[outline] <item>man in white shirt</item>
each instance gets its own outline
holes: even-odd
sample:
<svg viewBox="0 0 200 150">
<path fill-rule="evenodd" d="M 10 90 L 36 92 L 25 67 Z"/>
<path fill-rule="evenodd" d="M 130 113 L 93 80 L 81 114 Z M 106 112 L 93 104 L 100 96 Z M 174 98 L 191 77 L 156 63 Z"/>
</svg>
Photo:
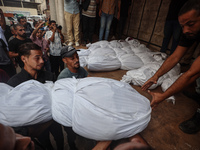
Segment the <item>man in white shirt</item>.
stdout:
<svg viewBox="0 0 200 150">
<path fill-rule="evenodd" d="M 60 54 L 62 46 L 62 44 L 64 41 L 64 37 L 62 33 L 61 34 L 61 30 L 57 30 L 56 22 L 53 20 L 51 20 L 49 24 L 50 29 L 51 30 L 46 32 L 45 39 L 49 41 L 50 45 L 49 47 L 50 49 L 50 58 L 51 68 L 51 72 L 55 74 L 56 76 L 56 78 L 59 74 L 59 69 L 61 72 L 64 68 L 64 62 L 63 64 L 61 56 Z"/>
</svg>

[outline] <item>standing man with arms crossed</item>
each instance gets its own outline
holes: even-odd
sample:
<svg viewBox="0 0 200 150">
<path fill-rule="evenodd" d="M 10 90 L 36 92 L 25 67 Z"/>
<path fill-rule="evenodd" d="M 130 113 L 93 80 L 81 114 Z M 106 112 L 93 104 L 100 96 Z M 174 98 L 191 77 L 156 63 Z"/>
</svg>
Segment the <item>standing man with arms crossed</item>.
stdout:
<svg viewBox="0 0 200 150">
<path fill-rule="evenodd" d="M 198 0 L 189 0 L 181 9 L 178 16 L 178 19 L 183 31 L 183 34 L 180 40 L 179 44 L 173 54 L 169 57 L 167 59 L 155 74 L 142 86 L 142 90 L 147 90 L 151 85 L 156 83 L 159 78 L 173 68 L 181 59 L 182 58 L 189 48 L 195 41 L 199 42 L 200 38 L 200 1 Z M 182 90 L 197 79 L 200 75 L 200 66 L 199 68 L 200 60 L 200 56 L 196 58 L 196 59 L 188 71 L 183 74 L 177 79 L 175 83 L 171 85 L 171 86 L 168 90 L 163 93 L 159 93 L 149 92 L 152 96 L 151 107 L 154 109 L 159 103 L 163 101 L 167 98 Z M 200 108 L 198 108 L 196 114 L 190 119 L 180 124 L 179 127 L 183 132 L 190 134 L 197 133 L 200 129 Z"/>
</svg>

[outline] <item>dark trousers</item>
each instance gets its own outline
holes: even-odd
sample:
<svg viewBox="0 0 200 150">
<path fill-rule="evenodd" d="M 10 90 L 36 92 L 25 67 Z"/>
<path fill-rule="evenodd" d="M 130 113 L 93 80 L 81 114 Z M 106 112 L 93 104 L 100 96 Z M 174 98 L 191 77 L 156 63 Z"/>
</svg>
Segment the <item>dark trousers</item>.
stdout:
<svg viewBox="0 0 200 150">
<path fill-rule="evenodd" d="M 44 131 L 44 132 L 38 139 L 41 143 L 42 144 L 49 150 L 53 150 L 53 147 L 50 140 L 50 136 L 49 134 L 51 133 L 56 143 L 57 149 L 58 150 L 63 150 L 64 148 L 64 138 L 61 125 L 54 121 L 47 130 Z"/>
<path fill-rule="evenodd" d="M 113 36 L 117 36 L 117 28 L 118 30 L 118 35 L 117 39 L 121 39 L 121 37 L 122 37 L 126 22 L 127 18 L 128 17 L 120 17 L 120 20 L 118 20 L 118 19 L 114 17 L 112 22 Z"/>
<path fill-rule="evenodd" d="M 119 26 L 119 37 L 117 38 L 121 39 L 121 37 L 122 37 L 125 26 L 127 18 L 128 17 L 120 17 Z"/>
<path fill-rule="evenodd" d="M 92 42 L 93 37 L 95 26 L 96 18 L 90 17 L 89 17 L 82 15 L 82 19 L 83 31 L 83 39 L 87 44 L 88 39 L 91 44 Z"/>
<path fill-rule="evenodd" d="M 168 50 L 168 45 L 170 41 L 171 37 L 173 37 L 172 41 L 172 45 L 170 50 L 170 54 L 172 54 L 176 48 L 178 44 L 180 38 L 181 32 L 181 27 L 178 21 L 179 20 L 166 20 L 164 28 L 164 37 L 161 49 L 160 51 L 162 52 L 166 52 L 167 48 Z"/>
<path fill-rule="evenodd" d="M 51 70 L 51 72 L 55 74 L 57 78 L 58 76 L 61 70 L 62 71 L 64 68 L 64 64 L 62 60 L 61 56 L 54 56 L 50 55 Z"/>
<path fill-rule="evenodd" d="M 78 150 L 75 143 L 76 138 L 76 134 L 72 129 L 72 127 L 64 127 L 65 132 L 66 130 L 68 142 L 70 149 L 71 150 Z"/>
</svg>

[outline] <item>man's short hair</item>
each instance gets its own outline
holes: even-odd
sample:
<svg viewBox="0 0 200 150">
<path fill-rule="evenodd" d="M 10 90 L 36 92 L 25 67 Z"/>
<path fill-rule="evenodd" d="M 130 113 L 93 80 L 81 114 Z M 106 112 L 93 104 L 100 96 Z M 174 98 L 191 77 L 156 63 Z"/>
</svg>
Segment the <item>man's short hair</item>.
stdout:
<svg viewBox="0 0 200 150">
<path fill-rule="evenodd" d="M 11 25 L 10 28 L 11 31 L 14 30 L 14 25 Z"/>
<path fill-rule="evenodd" d="M 23 17 L 18 17 L 17 20 L 20 24 L 21 19 L 25 19 Z"/>
<path fill-rule="evenodd" d="M 52 23 L 56 23 L 56 21 L 52 20 L 48 23 L 51 25 Z"/>
<path fill-rule="evenodd" d="M 30 56 L 30 51 L 33 50 L 41 50 L 41 47 L 36 44 L 31 42 L 28 42 L 23 44 L 19 47 L 19 51 L 18 51 L 20 58 L 23 54 L 23 56 Z"/>
<path fill-rule="evenodd" d="M 24 27 L 24 26 L 18 23 L 19 24 L 14 24 L 13 26 L 14 30 L 18 30 L 17 29 L 18 26 L 23 27 Z"/>
<path fill-rule="evenodd" d="M 179 12 L 178 16 L 180 16 L 192 10 L 196 10 L 198 13 L 199 16 L 200 14 L 200 1 L 198 0 L 190 0 L 186 2 L 182 7 Z"/>
</svg>

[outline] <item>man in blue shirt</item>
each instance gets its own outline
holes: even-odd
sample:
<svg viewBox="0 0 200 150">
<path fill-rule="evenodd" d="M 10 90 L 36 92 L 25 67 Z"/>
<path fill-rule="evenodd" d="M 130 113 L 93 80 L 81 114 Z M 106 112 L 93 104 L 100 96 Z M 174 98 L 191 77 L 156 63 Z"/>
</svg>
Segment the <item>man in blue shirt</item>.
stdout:
<svg viewBox="0 0 200 150">
<path fill-rule="evenodd" d="M 64 11 L 66 23 L 67 29 L 67 34 L 69 42 L 69 44 L 67 45 L 72 46 L 74 43 L 74 39 L 75 41 L 75 46 L 79 46 L 79 32 L 80 16 L 79 5 L 78 1 L 80 0 L 64 0 Z M 73 31 L 74 28 L 74 33 Z"/>
<path fill-rule="evenodd" d="M 74 47 L 70 46 L 66 46 L 61 49 L 61 54 L 63 62 L 67 65 L 67 68 L 66 68 L 59 74 L 58 79 L 67 78 L 72 78 L 74 76 L 76 78 L 83 78 L 88 76 L 88 72 L 82 67 L 80 65 L 79 61 L 79 57 L 77 53 L 77 51 L 81 51 L 80 50 L 76 50 Z"/>
</svg>

